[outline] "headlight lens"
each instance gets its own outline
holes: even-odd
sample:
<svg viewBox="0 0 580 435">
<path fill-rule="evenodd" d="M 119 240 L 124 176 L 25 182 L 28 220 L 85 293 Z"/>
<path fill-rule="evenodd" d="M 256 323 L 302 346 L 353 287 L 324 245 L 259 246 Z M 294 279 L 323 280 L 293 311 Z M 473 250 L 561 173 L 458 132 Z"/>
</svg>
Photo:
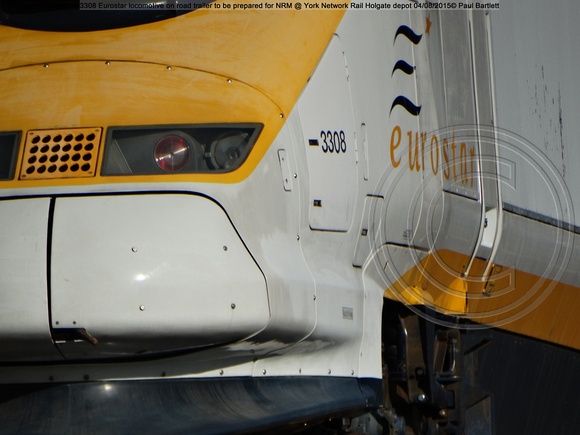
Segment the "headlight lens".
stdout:
<svg viewBox="0 0 580 435">
<path fill-rule="evenodd" d="M 262 128 L 261 124 L 224 124 L 220 125 L 202 125 L 155 127 L 113 127 L 108 130 L 101 175 L 148 175 L 174 173 L 221 173 L 233 171 L 241 166 L 246 159 Z"/>
<path fill-rule="evenodd" d="M 167 172 L 176 172 L 182 170 L 188 163 L 190 156 L 190 146 L 186 140 L 179 136 L 175 135 L 170 135 L 164 137 L 158 141 L 154 148 L 154 158 L 158 167 Z"/>
<path fill-rule="evenodd" d="M 213 169 L 230 169 L 239 166 L 238 162 L 244 156 L 243 151 L 245 148 L 249 139 L 249 135 L 247 132 L 236 131 L 232 132 L 227 132 L 220 135 L 212 142 L 208 156 L 208 165 Z"/>
</svg>

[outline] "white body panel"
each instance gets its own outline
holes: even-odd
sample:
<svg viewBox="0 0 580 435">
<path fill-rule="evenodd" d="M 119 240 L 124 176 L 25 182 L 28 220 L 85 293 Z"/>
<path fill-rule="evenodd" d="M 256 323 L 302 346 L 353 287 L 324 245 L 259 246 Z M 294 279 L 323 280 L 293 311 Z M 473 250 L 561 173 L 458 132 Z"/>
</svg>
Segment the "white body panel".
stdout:
<svg viewBox="0 0 580 435">
<path fill-rule="evenodd" d="M 0 287 L 2 291 L 0 299 L 0 328 L 3 333 L 0 339 L 0 360 L 14 360 L 14 355 L 19 354 L 19 359 L 35 360 L 57 359 L 61 357 L 54 347 L 50 334 L 48 312 L 47 273 L 47 237 L 50 199 L 35 199 L 4 201 L 0 202 L 1 225 L 0 240 L 0 261 L 2 265 L 2 273 L 0 277 Z"/>
<path fill-rule="evenodd" d="M 580 204 L 580 191 L 575 188 L 580 172 L 580 157 L 577 151 L 580 125 L 580 90 L 577 73 L 580 69 L 580 59 L 575 28 L 580 16 L 576 3 L 572 1 L 561 1 L 550 4 L 537 0 L 520 7 L 512 2 L 502 4 L 501 11 L 491 12 L 492 28 L 491 39 L 493 48 L 497 114 L 497 126 L 521 136 L 532 143 L 542 155 L 545 161 L 539 161 L 540 169 L 550 170 L 551 165 L 559 174 L 567 185 L 575 208 Z M 543 187 L 536 170 L 520 170 L 515 173 L 514 185 L 517 189 L 506 189 L 502 194 L 504 202 L 561 220 L 572 215 L 572 210 L 565 210 L 563 215 L 554 209 L 554 201 L 546 191 L 539 191 Z M 515 157 L 516 168 L 527 165 L 524 160 Z M 574 216 L 573 225 L 580 225 L 579 216 Z M 512 155 L 506 154 L 504 159 L 511 159 Z M 500 146 L 500 158 L 503 150 Z"/>
<path fill-rule="evenodd" d="M 335 35 L 330 43 L 324 56 L 310 80 L 306 91 L 300 99 L 297 106 L 303 133 L 303 143 L 308 144 L 306 151 L 308 164 L 308 174 L 310 182 L 310 212 L 309 217 L 310 227 L 315 230 L 348 231 L 352 221 L 357 190 L 357 153 L 354 132 L 352 108 L 348 80 L 348 72 L 340 39 Z"/>
<path fill-rule="evenodd" d="M 205 198 L 188 195 L 135 195 L 125 196 L 82 198 L 60 198 L 56 200 L 52 234 L 51 313 L 52 328 L 83 328 L 94 337 L 101 337 L 101 344 L 80 349 L 77 343 L 62 351 L 66 357 L 120 355 L 199 347 L 240 340 L 255 334 L 264 328 L 270 319 L 264 278 L 232 227 L 226 215 L 216 204 Z M 68 237 L 72 233 L 83 237 Z"/>
</svg>

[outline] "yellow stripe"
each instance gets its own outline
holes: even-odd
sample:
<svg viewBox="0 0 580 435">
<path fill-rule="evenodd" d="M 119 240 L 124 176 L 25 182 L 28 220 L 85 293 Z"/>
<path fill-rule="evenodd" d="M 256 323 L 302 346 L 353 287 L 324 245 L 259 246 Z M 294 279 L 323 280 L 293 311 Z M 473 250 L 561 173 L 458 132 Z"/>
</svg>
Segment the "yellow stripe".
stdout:
<svg viewBox="0 0 580 435">
<path fill-rule="evenodd" d="M 461 276 L 469 260 L 469 256 L 446 250 L 441 250 L 428 255 L 419 263 L 408 271 L 395 283 L 385 291 L 385 297 L 413 305 L 425 305 L 445 314 L 458 315 L 480 323 L 499 327 L 506 330 L 563 345 L 580 349 L 580 319 L 577 314 L 580 310 L 580 288 L 543 278 L 532 274 L 498 265 L 492 265 L 490 277 L 483 277 L 488 262 L 476 259 L 467 276 Z"/>
<path fill-rule="evenodd" d="M 419 304 L 434 307 L 447 314 L 465 314 L 465 297 L 467 290 L 467 282 L 460 277 L 469 258 L 448 250 L 441 250 L 427 256 L 419 263 L 408 271 L 392 286 L 385 291 L 385 297 L 402 301 L 408 304 Z"/>
</svg>

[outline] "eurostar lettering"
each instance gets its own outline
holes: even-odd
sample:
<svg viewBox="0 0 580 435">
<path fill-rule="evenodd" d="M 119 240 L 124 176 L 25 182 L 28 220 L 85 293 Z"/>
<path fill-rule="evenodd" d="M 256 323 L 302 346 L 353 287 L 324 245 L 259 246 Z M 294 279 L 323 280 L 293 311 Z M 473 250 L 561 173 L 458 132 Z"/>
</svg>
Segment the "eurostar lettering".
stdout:
<svg viewBox="0 0 580 435">
<path fill-rule="evenodd" d="M 475 145 L 461 142 L 458 146 L 455 142 L 455 132 L 451 132 L 451 138 L 443 137 L 425 132 L 407 131 L 405 142 L 400 126 L 395 126 L 392 131 L 390 142 L 390 160 L 393 168 L 398 168 L 407 154 L 409 171 L 418 173 L 429 170 L 436 176 L 442 171 L 446 180 L 460 181 L 464 186 L 474 187 L 474 176 L 476 169 L 475 152 Z M 408 146 L 406 154 L 403 148 L 399 149 L 403 140 Z"/>
</svg>

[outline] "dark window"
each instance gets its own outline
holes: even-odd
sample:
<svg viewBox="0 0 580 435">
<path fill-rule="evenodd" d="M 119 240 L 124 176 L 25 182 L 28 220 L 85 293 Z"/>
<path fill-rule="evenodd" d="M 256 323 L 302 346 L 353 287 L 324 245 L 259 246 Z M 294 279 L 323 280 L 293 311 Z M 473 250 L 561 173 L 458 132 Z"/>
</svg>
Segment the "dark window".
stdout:
<svg viewBox="0 0 580 435">
<path fill-rule="evenodd" d="M 14 133 L 0 133 L 0 180 L 11 180 L 14 175 L 14 170 L 20 133 L 16 132 Z"/>
<path fill-rule="evenodd" d="M 164 20 L 191 12 L 214 0 L 193 0 L 185 4 L 192 8 L 184 8 L 184 1 L 170 0 L 94 0 L 0 0 L 0 25 L 33 30 L 68 32 L 76 32 L 93 31 L 129 27 Z"/>
</svg>

